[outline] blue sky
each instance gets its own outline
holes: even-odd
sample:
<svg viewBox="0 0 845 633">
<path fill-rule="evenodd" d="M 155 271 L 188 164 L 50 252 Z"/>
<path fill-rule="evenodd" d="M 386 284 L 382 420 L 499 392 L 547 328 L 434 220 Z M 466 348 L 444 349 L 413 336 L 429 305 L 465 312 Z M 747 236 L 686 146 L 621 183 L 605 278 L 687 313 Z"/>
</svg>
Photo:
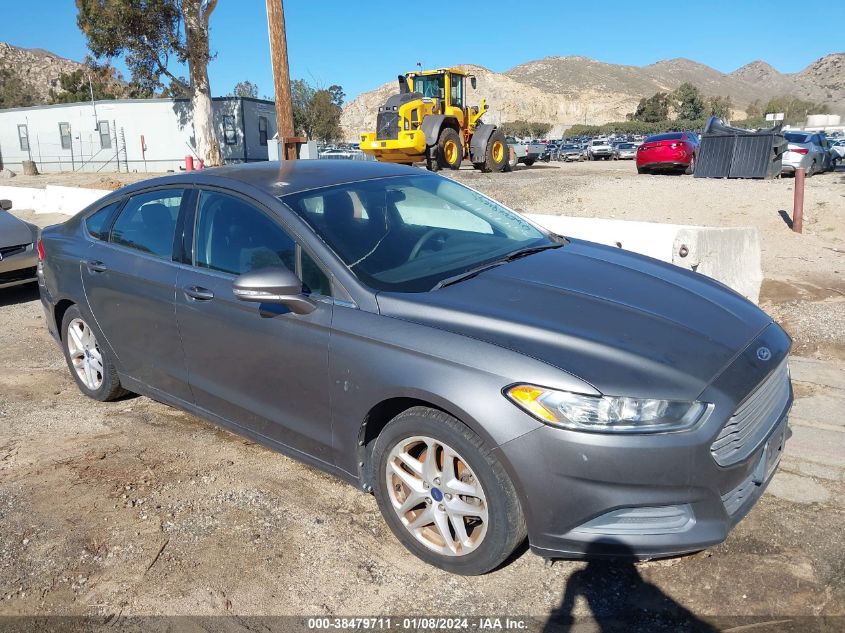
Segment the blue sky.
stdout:
<svg viewBox="0 0 845 633">
<path fill-rule="evenodd" d="M 795 2 L 744 0 L 710 2 L 705 10 L 700 3 L 651 1 L 639 2 L 608 0 L 587 3 L 562 0 L 490 0 L 479 2 L 427 0 L 423 3 L 376 0 L 284 0 L 292 78 L 304 78 L 321 87 L 341 83 L 349 98 L 393 79 L 398 73 L 413 69 L 419 60 L 426 68 L 472 62 L 500 72 L 526 61 L 552 55 L 583 55 L 607 62 L 642 65 L 669 58 L 686 57 L 728 72 L 759 58 L 783 72 L 796 72 L 823 55 L 845 49 L 840 30 L 827 30 L 824 26 L 845 24 L 845 2 L 824 2 L 824 21 L 813 27 L 777 31 L 778 25 L 789 23 Z M 218 54 L 209 69 L 213 93 L 227 95 L 238 81 L 248 79 L 258 84 L 260 96 L 273 94 L 264 0 L 220 0 L 211 20 L 213 50 Z M 44 49 L 80 61 L 87 53 L 84 38 L 76 27 L 76 9 L 73 0 L 30 0 L 29 2 L 3 2 L 0 40 L 19 46 Z M 419 15 L 419 21 L 397 21 L 403 13 Z"/>
</svg>

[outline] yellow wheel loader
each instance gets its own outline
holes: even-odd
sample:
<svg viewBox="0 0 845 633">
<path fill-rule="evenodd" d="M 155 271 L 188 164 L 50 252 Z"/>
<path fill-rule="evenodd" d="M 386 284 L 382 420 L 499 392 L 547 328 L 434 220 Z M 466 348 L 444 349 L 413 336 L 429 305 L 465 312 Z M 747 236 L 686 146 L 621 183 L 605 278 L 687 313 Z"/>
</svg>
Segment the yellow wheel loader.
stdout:
<svg viewBox="0 0 845 633">
<path fill-rule="evenodd" d="M 481 118 L 489 109 L 483 98 L 479 106 L 467 106 L 466 101 L 467 82 L 475 89 L 475 77 L 453 67 L 427 71 L 411 72 L 399 76 L 399 93 L 392 95 L 378 110 L 376 131 L 361 135 L 360 149 L 382 161 L 409 165 L 424 160 L 429 170 L 458 169 L 465 158 L 470 160 L 475 168 L 487 172 L 509 170 L 509 148 L 504 136 L 494 125 L 482 123 Z"/>
</svg>

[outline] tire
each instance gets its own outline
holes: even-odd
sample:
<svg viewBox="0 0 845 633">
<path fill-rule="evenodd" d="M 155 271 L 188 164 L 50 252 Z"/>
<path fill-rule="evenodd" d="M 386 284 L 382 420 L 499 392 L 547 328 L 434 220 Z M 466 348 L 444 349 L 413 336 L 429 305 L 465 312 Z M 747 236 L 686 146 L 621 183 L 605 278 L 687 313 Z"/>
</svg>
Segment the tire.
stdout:
<svg viewBox="0 0 845 633">
<path fill-rule="evenodd" d="M 637 170 L 638 174 L 644 174 L 648 173 L 647 169 L 643 167 L 639 167 L 638 165 Z"/>
<path fill-rule="evenodd" d="M 502 171 L 507 162 L 508 156 L 507 150 L 508 146 L 504 136 L 501 131 L 495 130 L 491 135 L 488 140 L 486 148 L 484 166 L 482 171 L 489 173 Z"/>
<path fill-rule="evenodd" d="M 421 560 L 448 572 L 464 575 L 478 575 L 491 571 L 503 563 L 526 537 L 525 521 L 515 488 L 504 469 L 477 435 L 455 418 L 441 411 L 423 407 L 414 407 L 398 415 L 386 426 L 377 439 L 373 452 L 375 495 L 385 520 L 399 541 Z M 425 456 L 429 451 L 428 446 L 435 446 L 436 461 L 432 465 L 432 471 L 424 477 L 411 474 L 411 470 L 399 466 L 398 453 L 420 457 L 420 473 L 425 473 Z M 451 459 L 454 484 L 479 491 L 480 496 L 448 493 L 452 488 L 438 477 L 446 470 L 441 456 L 443 447 L 450 449 L 456 455 Z M 412 490 L 403 480 L 419 486 L 414 497 L 420 499 L 419 504 L 404 511 L 401 519 L 397 505 L 407 502 Z M 486 513 L 486 522 L 478 515 L 456 515 L 448 510 L 457 507 L 478 506 L 480 511 Z M 455 549 L 448 548 L 446 539 L 441 537 L 436 516 L 449 535 Z M 457 520 L 468 537 L 459 544 L 455 542 Z M 420 527 L 413 533 L 406 523 L 421 519 Z M 396 473 L 397 469 L 402 471 L 401 480 Z"/>
<path fill-rule="evenodd" d="M 534 159 L 525 159 L 523 163 L 525 165 L 528 167 L 531 167 L 537 161 Z"/>
<path fill-rule="evenodd" d="M 463 142 L 459 133 L 452 128 L 447 128 L 442 129 L 438 138 L 437 145 L 437 160 L 440 168 L 456 170 L 460 168 L 463 158 Z"/>
<path fill-rule="evenodd" d="M 95 333 L 88 323 L 88 318 L 83 315 L 75 304 L 67 309 L 62 320 L 62 346 L 68 368 L 81 392 L 92 399 L 100 401 L 111 401 L 130 393 L 122 387 L 110 353 L 98 344 Z"/>
<path fill-rule="evenodd" d="M 690 162 L 684 172 L 687 175 L 693 175 L 695 170 L 696 161 L 696 157 L 693 153 L 693 155 L 690 160 Z"/>
</svg>

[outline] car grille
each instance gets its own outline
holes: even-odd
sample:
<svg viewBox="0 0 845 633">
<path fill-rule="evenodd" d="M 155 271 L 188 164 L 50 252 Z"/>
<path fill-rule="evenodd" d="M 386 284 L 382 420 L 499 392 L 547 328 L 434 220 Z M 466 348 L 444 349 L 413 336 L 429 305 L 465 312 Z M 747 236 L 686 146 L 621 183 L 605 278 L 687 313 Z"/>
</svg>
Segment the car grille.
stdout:
<svg viewBox="0 0 845 633">
<path fill-rule="evenodd" d="M 397 112 L 393 111 L 384 111 L 377 114 L 377 127 L 376 136 L 377 140 L 383 140 L 398 139 L 399 131 L 399 116 Z"/>
<path fill-rule="evenodd" d="M 719 434 L 711 447 L 711 453 L 719 466 L 728 466 L 743 461 L 751 455 L 781 417 L 790 399 L 790 386 L 788 365 L 786 358 L 740 405 Z"/>
<path fill-rule="evenodd" d="M 29 244 L 20 245 L 5 247 L 0 247 L 0 256 L 4 258 L 19 254 L 25 252 Z"/>
</svg>

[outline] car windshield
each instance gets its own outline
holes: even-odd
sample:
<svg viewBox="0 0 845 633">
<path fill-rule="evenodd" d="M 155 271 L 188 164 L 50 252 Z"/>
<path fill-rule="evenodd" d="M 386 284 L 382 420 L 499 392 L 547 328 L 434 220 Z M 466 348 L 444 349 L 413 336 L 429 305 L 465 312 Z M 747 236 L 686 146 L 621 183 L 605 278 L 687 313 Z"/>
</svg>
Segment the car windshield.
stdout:
<svg viewBox="0 0 845 633">
<path fill-rule="evenodd" d="M 786 141 L 794 143 L 804 143 L 808 142 L 808 135 L 804 134 L 792 133 L 785 133 L 784 137 Z"/>
<path fill-rule="evenodd" d="M 430 98 L 444 99 L 445 88 L 444 87 L 444 76 L 442 75 L 431 75 L 417 76 L 413 78 L 414 91 L 422 94 L 423 97 Z"/>
<path fill-rule="evenodd" d="M 316 232 L 361 282 L 376 290 L 403 292 L 422 292 L 432 290 L 438 283 L 507 257 L 522 249 L 550 247 L 560 245 L 520 216 L 479 193 L 445 178 L 429 175 L 410 175 L 369 180 L 287 195 L 280 198 Z"/>
</svg>

